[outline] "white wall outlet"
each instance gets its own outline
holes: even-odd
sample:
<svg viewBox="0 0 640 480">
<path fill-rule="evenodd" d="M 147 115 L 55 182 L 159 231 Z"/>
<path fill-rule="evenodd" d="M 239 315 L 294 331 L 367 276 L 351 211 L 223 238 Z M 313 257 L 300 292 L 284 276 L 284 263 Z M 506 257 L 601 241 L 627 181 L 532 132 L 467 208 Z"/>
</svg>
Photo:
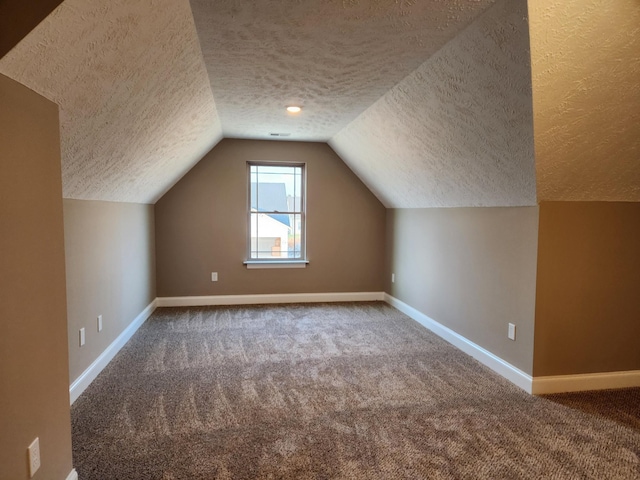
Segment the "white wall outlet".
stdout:
<svg viewBox="0 0 640 480">
<path fill-rule="evenodd" d="M 39 446 L 39 439 L 38 437 L 29 445 L 28 449 L 29 471 L 30 477 L 33 477 L 41 465 L 41 460 Z"/>
<path fill-rule="evenodd" d="M 394 283 L 395 283 L 395 273 L 392 273 L 391 276 L 391 282 Z"/>
<path fill-rule="evenodd" d="M 86 338 L 85 337 L 85 329 L 84 327 L 80 329 L 79 334 L 79 344 L 81 348 L 83 345 L 84 347 Z"/>
<path fill-rule="evenodd" d="M 218 273 L 216 272 L 212 272 L 211 275 L 211 281 L 213 282 L 217 282 L 218 280 Z"/>
<path fill-rule="evenodd" d="M 510 323 L 508 325 L 508 338 L 515 341 L 516 335 L 516 327 L 514 324 Z"/>
<path fill-rule="evenodd" d="M 103 322 L 102 315 L 98 315 L 97 320 L 97 328 L 98 332 L 101 332 L 103 328 Z"/>
</svg>

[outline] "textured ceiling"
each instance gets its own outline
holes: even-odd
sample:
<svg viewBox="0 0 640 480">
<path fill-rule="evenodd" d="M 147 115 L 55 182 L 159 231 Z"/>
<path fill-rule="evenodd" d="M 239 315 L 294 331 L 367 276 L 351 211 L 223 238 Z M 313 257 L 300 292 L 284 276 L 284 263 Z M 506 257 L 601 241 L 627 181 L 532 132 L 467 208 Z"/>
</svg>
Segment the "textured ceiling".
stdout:
<svg viewBox="0 0 640 480">
<path fill-rule="evenodd" d="M 188 0 L 67 0 L 0 61 L 0 72 L 16 80 L 58 104 L 60 109 L 62 156 L 63 194 L 69 198 L 151 203 L 156 200 L 203 156 L 222 136 L 216 109 L 202 57 Z"/>
<path fill-rule="evenodd" d="M 532 118 L 535 126 L 537 200 L 605 200 L 640 201 L 640 34 L 640 11 L 636 0 L 538 0 L 530 2 L 531 32 L 527 23 L 525 0 L 383 0 L 190 0 L 67 0 L 0 61 L 0 71 L 60 105 L 63 185 L 65 198 L 153 203 L 222 137 L 269 138 L 270 133 L 290 133 L 290 140 L 327 141 L 388 207 L 532 205 L 536 203 Z M 299 116 L 288 116 L 282 107 L 295 102 L 305 108 Z M 532 38 L 532 69 L 528 63 L 528 33 Z M 531 109 L 531 71 L 533 75 L 533 113 Z"/>
<path fill-rule="evenodd" d="M 526 0 L 511 0 L 498 3 L 334 137 L 329 143 L 387 207 L 401 208 L 536 205 L 535 164 L 534 155 Z"/>
<path fill-rule="evenodd" d="M 530 3 L 533 94 L 538 200 L 583 201 L 640 201 L 640 2 L 636 0 L 535 0 Z"/>
<path fill-rule="evenodd" d="M 270 133 L 291 133 L 291 140 L 327 141 L 397 83 L 414 70 L 496 0 L 262 0 L 247 2 L 232 0 L 191 0 L 194 17 L 225 137 L 268 138 Z M 283 107 L 289 104 L 302 104 L 304 111 L 295 118 L 287 115 Z"/>
<path fill-rule="evenodd" d="M 6 54 L 58 6 L 62 3 L 62 0 L 39 0 L 36 2 L 29 2 L 28 8 L 25 8 L 25 0 L 0 0 L 0 58 Z"/>
</svg>

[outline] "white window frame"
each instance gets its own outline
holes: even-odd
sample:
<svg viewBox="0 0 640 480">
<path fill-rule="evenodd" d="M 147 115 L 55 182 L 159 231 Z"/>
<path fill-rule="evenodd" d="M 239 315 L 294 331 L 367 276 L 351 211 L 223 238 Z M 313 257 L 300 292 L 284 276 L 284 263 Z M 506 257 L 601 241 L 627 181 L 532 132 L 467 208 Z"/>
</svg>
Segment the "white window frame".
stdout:
<svg viewBox="0 0 640 480">
<path fill-rule="evenodd" d="M 246 256 L 247 260 L 244 263 L 248 269 L 275 268 L 305 268 L 309 262 L 306 255 L 306 199 L 307 187 L 306 183 L 307 173 L 307 166 L 305 162 L 269 161 L 249 161 L 247 164 L 247 204 L 246 208 L 247 222 L 247 232 L 246 239 L 247 245 Z M 252 258 L 251 231 L 252 222 L 251 199 L 251 166 L 288 167 L 300 167 L 302 176 L 301 182 L 300 211 L 276 212 L 279 214 L 299 214 L 301 219 L 300 244 L 300 258 Z"/>
</svg>

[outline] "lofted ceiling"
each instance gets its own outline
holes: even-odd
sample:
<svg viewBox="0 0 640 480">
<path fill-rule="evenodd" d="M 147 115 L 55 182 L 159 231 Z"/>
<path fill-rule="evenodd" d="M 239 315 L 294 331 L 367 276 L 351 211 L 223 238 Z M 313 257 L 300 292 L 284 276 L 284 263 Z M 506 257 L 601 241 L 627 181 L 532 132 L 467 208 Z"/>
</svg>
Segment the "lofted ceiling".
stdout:
<svg viewBox="0 0 640 480">
<path fill-rule="evenodd" d="M 0 61 L 0 71 L 60 105 L 63 191 L 66 198 L 153 203 L 224 136 L 246 138 L 269 138 L 271 133 L 290 133 L 289 140 L 328 141 L 491 7 L 495 0 L 368 0 L 301 0 L 239 2 L 235 0 L 115 0 L 107 3 L 96 0 L 66 0 Z M 304 110 L 296 117 L 286 116 L 284 105 L 300 103 Z M 402 201 L 386 202 L 390 205 L 403 205 Z M 373 191 L 382 190 L 369 183 Z"/>
<path fill-rule="evenodd" d="M 69 198 L 144 203 L 153 203 L 210 150 L 223 137 L 188 0 L 66 0 L 0 61 L 0 72 L 23 84 L 59 105 L 61 135 L 63 196 Z"/>
<path fill-rule="evenodd" d="M 498 3 L 394 87 L 328 142 L 383 202 L 388 207 L 524 206 L 536 204 L 536 195 L 528 32 L 526 1 L 510 1 Z"/>
<path fill-rule="evenodd" d="M 541 0 L 529 4 L 524 0 L 218 0 L 66 0 L 0 60 L 0 71 L 60 105 L 63 188 L 64 197 L 153 204 L 223 137 L 262 139 L 285 133 L 288 140 L 327 142 L 388 208 L 534 205 L 540 200 L 609 200 L 640 201 L 638 62 L 638 9 L 627 0 Z M 286 115 L 285 105 L 300 104 L 304 110 L 296 116 Z"/>
<path fill-rule="evenodd" d="M 288 0 L 240 2 L 236 0 L 191 0 L 195 22 L 225 137 L 246 138 L 270 138 L 270 133 L 290 133 L 291 139 L 307 141 L 327 141 L 401 80 L 419 66 L 468 25 L 496 0 L 304 0 Z M 290 104 L 303 106 L 303 112 L 294 118 L 286 114 L 284 106 Z"/>
</svg>

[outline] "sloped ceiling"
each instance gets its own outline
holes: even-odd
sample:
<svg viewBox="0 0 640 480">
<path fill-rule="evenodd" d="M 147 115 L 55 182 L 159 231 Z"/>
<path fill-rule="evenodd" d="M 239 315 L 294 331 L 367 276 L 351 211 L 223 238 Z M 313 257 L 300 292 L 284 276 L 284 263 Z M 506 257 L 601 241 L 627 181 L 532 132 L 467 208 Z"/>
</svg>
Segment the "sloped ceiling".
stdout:
<svg viewBox="0 0 640 480">
<path fill-rule="evenodd" d="M 538 200 L 573 201 L 640 201 L 640 1 L 623 0 L 538 0 L 530 2 L 533 93 Z"/>
<path fill-rule="evenodd" d="M 640 90 L 637 83 L 640 67 L 637 5 L 627 0 L 542 0 L 530 3 L 533 74 L 533 110 L 532 114 L 526 0 L 257 0 L 249 3 L 235 0 L 66 0 L 0 61 L 0 71 L 60 105 L 64 196 L 70 198 L 153 203 L 223 137 L 268 138 L 271 133 L 291 133 L 290 140 L 327 141 L 388 207 L 410 207 L 532 205 L 541 200 L 607 200 L 640 201 Z M 285 115 L 284 105 L 301 103 L 305 110 L 295 117 Z M 535 121 L 535 168 L 532 144 L 532 117 Z"/>
<path fill-rule="evenodd" d="M 240 2 L 236 0 L 191 0 L 194 17 L 225 137 L 248 138 L 269 138 L 271 133 L 290 133 L 292 140 L 327 141 L 462 30 L 495 0 L 311 0 L 285 0 Z M 303 112 L 295 118 L 287 115 L 284 108 L 288 104 L 303 105 Z"/>
<path fill-rule="evenodd" d="M 519 206 L 536 204 L 535 166 L 534 155 L 526 0 L 516 0 L 498 3 L 411 74 L 399 83 L 332 139 L 329 143 L 362 179 L 387 207 Z"/>
<path fill-rule="evenodd" d="M 60 105 L 63 195 L 67 198 L 146 203 L 153 203 L 223 137 L 215 104 L 202 56 L 188 0 L 67 0 L 0 61 L 0 71 Z"/>
<path fill-rule="evenodd" d="M 64 196 L 70 198 L 153 203 L 224 135 L 246 138 L 265 138 L 270 132 L 291 133 L 291 140 L 328 140 L 492 6 L 495 0 L 348 0 L 260 0 L 255 2 L 188 0 L 67 0 L 0 61 L 0 71 L 60 105 Z M 296 117 L 286 117 L 284 105 L 299 102 L 305 109 Z"/>
<path fill-rule="evenodd" d="M 36 2 L 29 2 L 29 8 L 25 8 L 25 4 L 24 0 L 0 0 L 0 58 L 6 54 L 58 6 L 62 3 L 62 0 L 39 0 Z"/>
</svg>

